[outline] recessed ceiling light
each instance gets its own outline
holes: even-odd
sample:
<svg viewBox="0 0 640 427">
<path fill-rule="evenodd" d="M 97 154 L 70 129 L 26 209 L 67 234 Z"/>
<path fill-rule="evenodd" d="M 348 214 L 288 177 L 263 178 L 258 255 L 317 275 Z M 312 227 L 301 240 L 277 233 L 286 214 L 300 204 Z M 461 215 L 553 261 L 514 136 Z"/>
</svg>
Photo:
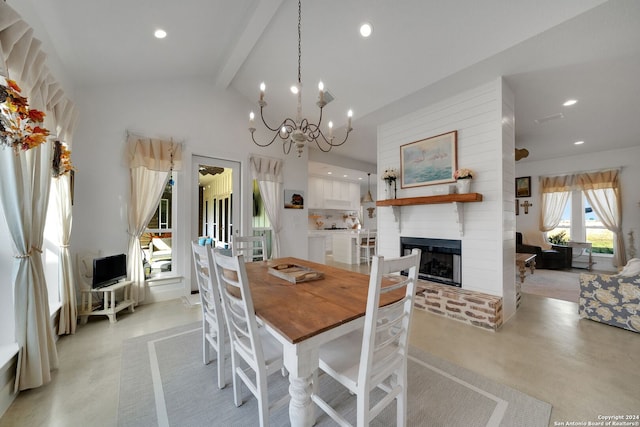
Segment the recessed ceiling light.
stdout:
<svg viewBox="0 0 640 427">
<path fill-rule="evenodd" d="M 573 99 L 570 99 L 563 103 L 563 106 L 571 106 L 577 103 L 577 100 Z"/>
<path fill-rule="evenodd" d="M 365 22 L 360 26 L 360 30 L 359 30 L 362 37 L 367 38 L 372 34 L 373 28 L 371 24 L 367 22 Z"/>
<path fill-rule="evenodd" d="M 157 29 L 154 33 L 154 36 L 159 39 L 162 39 L 166 37 L 167 35 L 166 31 L 165 31 L 161 29 Z"/>
<path fill-rule="evenodd" d="M 574 145 L 579 145 L 584 144 L 584 141 L 578 141 L 574 142 Z"/>
<path fill-rule="evenodd" d="M 344 174 L 343 177 L 346 178 L 349 176 L 346 174 Z"/>
<path fill-rule="evenodd" d="M 363 180 L 363 178 L 362 177 L 358 177 L 358 180 Z"/>
<path fill-rule="evenodd" d="M 332 175 L 332 172 L 327 172 L 328 175 Z"/>
</svg>

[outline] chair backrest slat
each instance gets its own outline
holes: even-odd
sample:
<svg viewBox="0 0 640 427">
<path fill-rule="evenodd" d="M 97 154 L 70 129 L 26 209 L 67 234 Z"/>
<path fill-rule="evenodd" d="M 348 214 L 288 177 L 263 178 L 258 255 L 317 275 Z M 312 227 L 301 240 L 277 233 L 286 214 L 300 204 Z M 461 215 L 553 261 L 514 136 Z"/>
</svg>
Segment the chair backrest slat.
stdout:
<svg viewBox="0 0 640 427">
<path fill-rule="evenodd" d="M 219 249 L 212 249 L 213 261 L 222 301 L 223 310 L 231 339 L 231 345 L 243 351 L 248 358 L 255 364 L 264 362 L 262 347 L 258 338 L 258 330 L 254 307 L 249 286 L 243 255 L 228 256 L 223 254 Z"/>
<path fill-rule="evenodd" d="M 210 316 L 217 321 L 220 321 L 220 325 L 222 326 L 223 315 L 221 305 L 220 298 L 214 278 L 213 262 L 210 253 L 205 246 L 200 246 L 197 241 L 192 241 L 192 251 L 197 282 L 203 310 L 203 315 Z"/>
<path fill-rule="evenodd" d="M 232 255 L 244 255 L 245 262 L 264 261 L 268 259 L 267 252 L 266 237 L 264 234 L 259 236 L 232 236 Z"/>
<path fill-rule="evenodd" d="M 380 256 L 374 256 L 370 278 L 360 367 L 358 382 L 376 384 L 372 379 L 387 375 L 397 369 L 399 364 L 406 362 L 408 335 L 418 273 L 420 254 L 419 249 L 414 249 L 411 254 L 400 258 L 386 259 Z M 405 296 L 399 301 L 380 307 L 380 294 L 405 289 Z M 398 282 L 391 285 L 382 287 L 383 277 Z M 402 272 L 406 272 L 407 277 L 398 274 Z"/>
</svg>

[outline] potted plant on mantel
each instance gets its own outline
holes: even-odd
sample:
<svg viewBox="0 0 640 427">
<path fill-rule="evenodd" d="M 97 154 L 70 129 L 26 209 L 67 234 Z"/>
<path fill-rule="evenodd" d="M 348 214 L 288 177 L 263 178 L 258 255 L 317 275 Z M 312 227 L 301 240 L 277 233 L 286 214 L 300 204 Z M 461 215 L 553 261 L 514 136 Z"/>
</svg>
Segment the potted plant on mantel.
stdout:
<svg viewBox="0 0 640 427">
<path fill-rule="evenodd" d="M 454 176 L 456 182 L 457 190 L 458 194 L 465 194 L 470 192 L 470 185 L 473 178 L 474 174 L 470 169 L 463 168 L 455 171 Z"/>
</svg>

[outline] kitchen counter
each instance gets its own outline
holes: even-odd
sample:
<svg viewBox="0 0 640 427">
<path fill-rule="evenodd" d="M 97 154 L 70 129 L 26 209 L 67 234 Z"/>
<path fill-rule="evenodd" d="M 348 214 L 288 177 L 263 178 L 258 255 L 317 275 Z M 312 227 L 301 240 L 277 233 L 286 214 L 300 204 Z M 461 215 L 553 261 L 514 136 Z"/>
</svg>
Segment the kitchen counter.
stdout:
<svg viewBox="0 0 640 427">
<path fill-rule="evenodd" d="M 333 249 L 333 237 L 339 235 L 347 235 L 357 233 L 357 230 L 343 229 L 331 229 L 327 230 L 321 229 L 319 230 L 309 230 L 308 233 L 309 240 L 310 240 L 316 237 L 320 237 L 324 238 L 325 244 L 325 253 L 332 253 Z"/>
<path fill-rule="evenodd" d="M 349 264 L 359 264 L 360 261 L 358 256 L 356 243 L 359 235 L 355 229 L 344 233 L 337 233 L 332 235 L 333 240 L 332 244 L 333 254 L 333 261 Z"/>
</svg>

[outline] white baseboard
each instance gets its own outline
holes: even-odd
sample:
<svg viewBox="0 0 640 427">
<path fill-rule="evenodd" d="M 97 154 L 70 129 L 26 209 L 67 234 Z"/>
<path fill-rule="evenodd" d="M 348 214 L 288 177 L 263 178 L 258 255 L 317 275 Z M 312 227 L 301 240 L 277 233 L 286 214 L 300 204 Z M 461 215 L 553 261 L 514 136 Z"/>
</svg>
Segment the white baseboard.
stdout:
<svg viewBox="0 0 640 427">
<path fill-rule="evenodd" d="M 184 285 L 182 276 L 168 281 L 155 281 L 148 286 L 143 304 L 153 303 L 162 301 L 166 301 L 181 298 L 185 293 Z"/>
</svg>

